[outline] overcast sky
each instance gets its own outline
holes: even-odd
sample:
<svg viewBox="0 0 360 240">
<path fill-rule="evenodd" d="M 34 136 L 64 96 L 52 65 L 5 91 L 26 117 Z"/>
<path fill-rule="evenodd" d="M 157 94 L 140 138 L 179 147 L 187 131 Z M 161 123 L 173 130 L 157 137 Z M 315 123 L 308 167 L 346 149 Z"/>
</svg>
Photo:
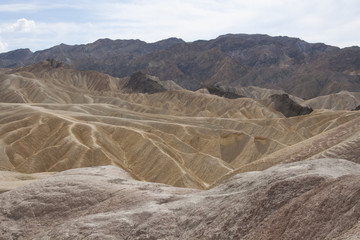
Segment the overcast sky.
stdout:
<svg viewBox="0 0 360 240">
<path fill-rule="evenodd" d="M 33 51 L 45 49 L 63 43 L 72 45 L 90 43 L 100 38 L 121 39 L 139 39 L 148 42 L 152 42 L 171 37 L 177 37 L 187 41 L 193 41 L 201 39 L 209 40 L 228 33 L 245 33 L 249 34 L 260 33 L 272 36 L 281 36 L 298 37 L 308 42 L 323 42 L 327 44 L 342 47 L 360 45 L 360 0 L 117 0 L 65 0 L 61 1 L 53 0 L 1 0 L 0 7 L 0 53 L 20 48 L 29 48 Z"/>
</svg>

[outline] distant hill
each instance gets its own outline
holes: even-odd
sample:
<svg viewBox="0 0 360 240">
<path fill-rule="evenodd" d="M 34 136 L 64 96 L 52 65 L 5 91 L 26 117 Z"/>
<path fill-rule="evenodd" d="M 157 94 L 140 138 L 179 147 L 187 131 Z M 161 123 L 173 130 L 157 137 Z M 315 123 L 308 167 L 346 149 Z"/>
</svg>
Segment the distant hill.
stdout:
<svg viewBox="0 0 360 240">
<path fill-rule="evenodd" d="M 182 39 L 172 38 L 153 43 L 148 43 L 138 40 L 119 40 L 101 39 L 89 44 L 71 46 L 63 44 L 44 50 L 33 53 L 27 49 L 22 49 L 0 54 L 0 67 L 15 67 L 32 64 L 46 59 L 53 58 L 66 62 L 81 70 L 96 70 L 117 77 L 124 77 L 138 71 L 158 77 L 164 80 L 172 80 L 184 88 L 194 90 L 210 85 L 218 84 L 235 87 L 256 86 L 274 89 L 280 89 L 290 94 L 307 99 L 338 92 L 342 90 L 353 91 L 360 91 L 360 47 L 352 47 L 342 49 L 320 43 L 308 43 L 297 38 L 283 37 L 272 37 L 265 35 L 228 34 L 209 41 L 184 42 Z"/>
</svg>

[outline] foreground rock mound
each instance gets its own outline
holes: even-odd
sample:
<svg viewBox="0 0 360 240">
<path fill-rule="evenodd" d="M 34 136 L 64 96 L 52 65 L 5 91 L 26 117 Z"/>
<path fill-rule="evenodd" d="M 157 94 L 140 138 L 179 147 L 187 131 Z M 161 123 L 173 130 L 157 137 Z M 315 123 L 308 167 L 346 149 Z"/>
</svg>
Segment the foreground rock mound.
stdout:
<svg viewBox="0 0 360 240">
<path fill-rule="evenodd" d="M 205 191 L 171 187 L 167 185 L 135 181 L 125 172 L 117 167 L 107 166 L 69 170 L 5 193 L 0 195 L 0 239 L 7 239 L 201 239 L 349 239 L 359 237 L 360 199 L 360 165 L 345 160 L 321 159 L 276 166 L 261 172 L 251 172 L 240 174 L 215 188 Z"/>
</svg>

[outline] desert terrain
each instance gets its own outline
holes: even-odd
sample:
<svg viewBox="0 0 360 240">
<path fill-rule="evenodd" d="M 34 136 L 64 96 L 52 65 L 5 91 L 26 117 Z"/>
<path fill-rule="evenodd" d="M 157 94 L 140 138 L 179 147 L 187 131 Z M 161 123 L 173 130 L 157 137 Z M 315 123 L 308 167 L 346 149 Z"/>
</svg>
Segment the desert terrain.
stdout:
<svg viewBox="0 0 360 240">
<path fill-rule="evenodd" d="M 230 239 L 358 239 L 360 214 L 358 181 L 360 174 L 360 111 L 356 110 L 360 103 L 360 93 L 346 90 L 305 99 L 301 97 L 314 94 L 289 94 L 285 89 L 273 89 L 256 86 L 235 86 L 224 82 L 213 85 L 209 82 L 195 91 L 181 86 L 182 82 L 165 79 L 138 71 L 123 77 L 116 77 L 93 70 L 79 70 L 70 64 L 52 58 L 24 66 L 0 69 L 0 239 Z"/>
</svg>

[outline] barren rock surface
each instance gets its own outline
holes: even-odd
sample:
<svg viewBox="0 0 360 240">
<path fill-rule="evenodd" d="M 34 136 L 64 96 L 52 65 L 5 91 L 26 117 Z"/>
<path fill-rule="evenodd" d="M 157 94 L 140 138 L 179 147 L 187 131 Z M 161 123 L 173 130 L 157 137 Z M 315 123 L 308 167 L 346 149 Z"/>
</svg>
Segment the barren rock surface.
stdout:
<svg viewBox="0 0 360 240">
<path fill-rule="evenodd" d="M 341 239 L 345 236 L 350 239 L 358 234 L 358 221 L 360 217 L 360 187 L 358 183 L 360 179 L 360 165 L 345 160 L 329 159 L 320 159 L 275 166 L 265 171 L 242 173 L 210 190 L 197 190 L 171 187 L 167 185 L 137 181 L 132 179 L 125 171 L 113 166 L 106 166 L 68 170 L 43 180 L 37 181 L 0 195 L 0 239 L 7 239 Z"/>
</svg>

